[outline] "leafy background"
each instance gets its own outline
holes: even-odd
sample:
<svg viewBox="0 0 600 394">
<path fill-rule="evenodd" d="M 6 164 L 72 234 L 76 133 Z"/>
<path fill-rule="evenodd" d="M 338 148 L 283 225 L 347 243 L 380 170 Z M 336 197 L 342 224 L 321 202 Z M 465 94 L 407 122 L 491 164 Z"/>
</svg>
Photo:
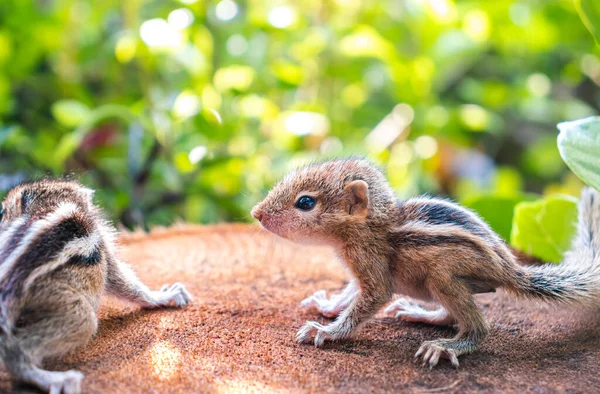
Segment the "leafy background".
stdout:
<svg viewBox="0 0 600 394">
<path fill-rule="evenodd" d="M 72 174 L 97 190 L 97 200 L 115 220 L 128 227 L 166 225 L 178 220 L 201 223 L 250 220 L 249 210 L 284 172 L 306 161 L 346 155 L 365 155 L 383 166 L 400 197 L 426 192 L 451 197 L 479 211 L 505 239 L 514 238 L 512 220 L 516 203 L 543 204 L 542 196 L 577 195 L 583 183 L 569 171 L 558 151 L 556 123 L 598 114 L 600 107 L 600 51 L 593 38 L 596 7 L 592 1 L 552 0 L 505 1 L 399 0 L 262 0 L 180 1 L 3 0 L 0 4 L 0 194 L 20 180 L 37 176 Z"/>
</svg>

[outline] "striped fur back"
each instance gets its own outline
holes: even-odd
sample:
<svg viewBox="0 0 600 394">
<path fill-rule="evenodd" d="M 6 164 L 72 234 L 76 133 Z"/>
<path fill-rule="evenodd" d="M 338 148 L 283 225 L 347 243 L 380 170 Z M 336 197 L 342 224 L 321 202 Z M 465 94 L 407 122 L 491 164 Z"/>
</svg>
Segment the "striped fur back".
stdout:
<svg viewBox="0 0 600 394">
<path fill-rule="evenodd" d="M 398 202 L 401 214 L 401 225 L 393 230 L 391 242 L 395 245 L 402 245 L 419 247 L 430 246 L 457 245 L 465 245 L 478 251 L 482 257 L 496 261 L 504 260 L 513 261 L 513 256 L 506 248 L 503 241 L 493 232 L 487 224 L 474 213 L 458 205 L 443 199 L 421 197 L 411 199 L 404 202 Z"/>
<path fill-rule="evenodd" d="M 102 239 L 92 220 L 76 204 L 67 202 L 60 205 L 57 209 L 37 220 L 31 220 L 28 216 L 21 217 L 2 227 L 0 231 L 0 304 L 2 315 L 2 323 L 5 328 L 12 326 L 27 291 L 36 280 L 66 264 L 97 264 L 100 260 Z"/>
</svg>

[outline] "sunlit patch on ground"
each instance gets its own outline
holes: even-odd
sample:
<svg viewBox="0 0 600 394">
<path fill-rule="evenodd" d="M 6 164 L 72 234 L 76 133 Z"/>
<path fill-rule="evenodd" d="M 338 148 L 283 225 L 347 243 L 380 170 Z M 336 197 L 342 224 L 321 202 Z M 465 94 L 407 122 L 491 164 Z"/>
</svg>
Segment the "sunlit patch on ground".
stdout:
<svg viewBox="0 0 600 394">
<path fill-rule="evenodd" d="M 178 370 L 181 363 L 181 352 L 166 341 L 160 341 L 153 346 L 150 352 L 152 369 L 155 376 L 162 380 L 167 380 L 177 375 Z"/>
<path fill-rule="evenodd" d="M 272 387 L 260 382 L 243 380 L 239 379 L 233 379 L 231 380 L 223 380 L 215 383 L 214 388 L 214 392 L 217 394 L 257 393 L 280 393 L 284 391 L 284 390 L 279 389 Z"/>
<path fill-rule="evenodd" d="M 173 317 L 168 315 L 161 317 L 159 326 L 162 331 L 163 331 L 176 328 L 177 326 L 173 321 Z"/>
</svg>

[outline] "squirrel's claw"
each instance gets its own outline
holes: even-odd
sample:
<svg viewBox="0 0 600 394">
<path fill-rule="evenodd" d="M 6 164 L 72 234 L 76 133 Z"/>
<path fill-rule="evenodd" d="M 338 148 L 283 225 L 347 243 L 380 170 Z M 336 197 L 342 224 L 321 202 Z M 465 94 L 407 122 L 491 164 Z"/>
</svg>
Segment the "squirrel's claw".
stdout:
<svg viewBox="0 0 600 394">
<path fill-rule="evenodd" d="M 327 332 L 327 328 L 319 323 L 314 321 L 308 321 L 297 333 L 296 338 L 297 342 L 302 343 L 308 343 L 313 342 L 316 347 L 320 347 L 324 344 L 326 340 L 333 340 L 337 338 L 335 338 Z M 314 342 L 313 340 L 313 334 L 314 336 Z"/>
<path fill-rule="evenodd" d="M 417 361 L 421 355 L 423 360 L 422 366 L 425 366 L 428 362 L 430 369 L 437 365 L 440 358 L 445 358 L 449 359 L 452 365 L 456 368 L 460 367 L 459 366 L 458 356 L 455 350 L 446 346 L 439 341 L 425 341 L 421 346 L 415 355 L 415 361 Z"/>
</svg>

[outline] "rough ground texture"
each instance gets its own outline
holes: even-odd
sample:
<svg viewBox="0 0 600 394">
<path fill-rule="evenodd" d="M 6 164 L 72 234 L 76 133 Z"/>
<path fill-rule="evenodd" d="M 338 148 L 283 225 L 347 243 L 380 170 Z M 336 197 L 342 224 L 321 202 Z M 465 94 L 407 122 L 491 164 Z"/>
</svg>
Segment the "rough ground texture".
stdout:
<svg viewBox="0 0 600 394">
<path fill-rule="evenodd" d="M 295 332 L 307 319 L 327 320 L 298 307 L 301 300 L 320 288 L 335 292 L 342 288 L 346 279 L 345 273 L 327 249 L 307 249 L 270 236 L 250 226 L 225 225 L 210 227 L 186 227 L 154 231 L 151 235 L 135 234 L 122 236 L 123 256 L 149 286 L 158 289 L 163 283 L 184 282 L 195 297 L 194 303 L 183 309 L 149 311 L 108 299 L 100 310 L 100 327 L 97 335 L 88 346 L 68 355 L 64 360 L 48 362 L 47 367 L 53 370 L 77 369 L 86 374 L 85 393 L 307 392 L 597 392 L 600 388 L 600 319 L 595 311 L 560 310 L 514 300 L 502 292 L 479 297 L 478 301 L 492 327 L 490 335 L 477 353 L 463 357 L 458 372 L 445 361 L 433 371 L 412 363 L 413 356 L 422 341 L 454 335 L 452 330 L 380 319 L 369 324 L 352 340 L 328 345 L 323 349 L 294 343 Z M 13 385 L 5 372 L 0 372 L 0 392 L 29 393 L 31 389 Z"/>
</svg>

